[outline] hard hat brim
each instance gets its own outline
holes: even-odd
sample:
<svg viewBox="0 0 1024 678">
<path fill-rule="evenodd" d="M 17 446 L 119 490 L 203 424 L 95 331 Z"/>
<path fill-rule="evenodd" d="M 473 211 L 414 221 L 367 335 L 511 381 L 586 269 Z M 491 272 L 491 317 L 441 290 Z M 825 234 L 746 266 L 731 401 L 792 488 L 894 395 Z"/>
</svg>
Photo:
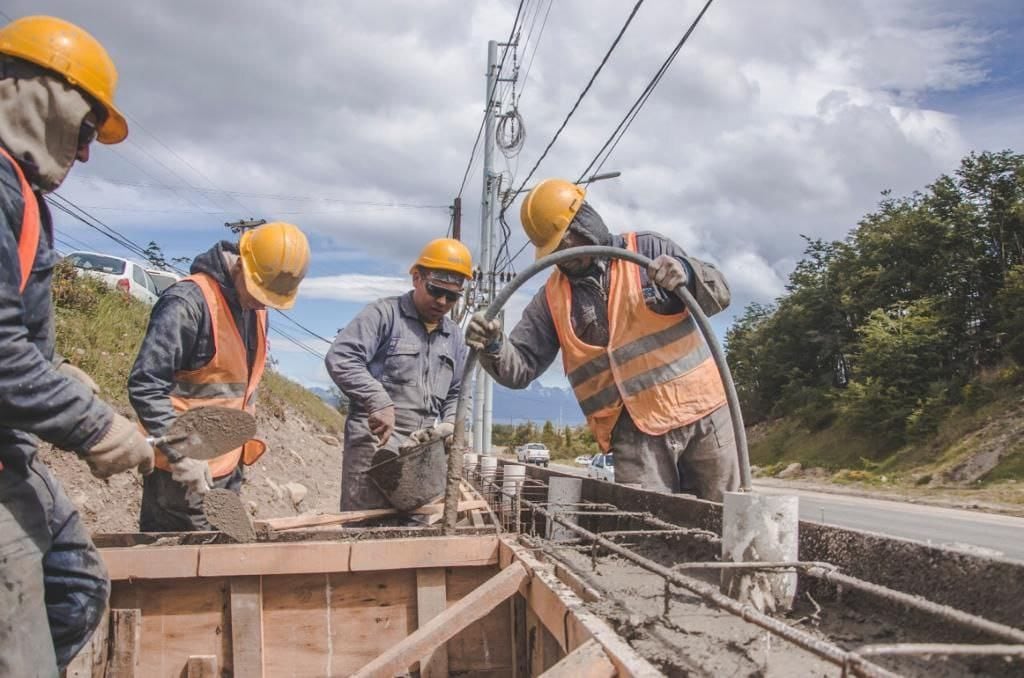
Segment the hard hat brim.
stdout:
<svg viewBox="0 0 1024 678">
<path fill-rule="evenodd" d="M 126 120 L 122 113 L 110 103 L 102 103 L 107 113 L 107 116 L 97 133 L 97 140 L 101 143 L 109 145 L 119 143 L 125 140 L 128 135 L 128 128 Z"/>
<path fill-rule="evenodd" d="M 291 294 L 286 295 L 273 292 L 262 287 L 253 277 L 249 271 L 248 267 L 243 263 L 242 268 L 244 277 L 246 284 L 246 289 L 249 294 L 263 305 L 280 310 L 286 310 L 293 307 L 298 293 L 298 288 Z"/>
</svg>

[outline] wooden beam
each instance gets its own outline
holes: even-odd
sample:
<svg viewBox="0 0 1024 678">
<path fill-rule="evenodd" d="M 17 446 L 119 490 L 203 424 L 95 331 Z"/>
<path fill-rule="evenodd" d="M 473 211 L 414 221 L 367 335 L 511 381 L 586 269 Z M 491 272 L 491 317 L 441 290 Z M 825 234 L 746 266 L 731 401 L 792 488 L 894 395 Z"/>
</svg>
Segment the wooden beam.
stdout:
<svg viewBox="0 0 1024 678">
<path fill-rule="evenodd" d="M 482 536 L 468 537 L 450 536 L 446 537 L 428 537 L 363 541 L 356 541 L 351 544 L 350 570 L 354 572 L 433 567 L 479 566 L 496 564 L 498 560 L 498 538 L 494 536 Z"/>
<path fill-rule="evenodd" d="M 217 655 L 193 655 L 188 658 L 186 665 L 185 678 L 219 678 Z M 249 675 L 242 673 L 238 673 L 236 668 L 235 675 Z"/>
<path fill-rule="evenodd" d="M 296 529 L 330 526 L 334 526 L 371 519 L 395 516 L 401 513 L 395 509 L 385 508 L 324 514 L 320 515 L 273 518 L 255 522 L 255 526 L 275 531 L 284 531 Z M 443 504 L 429 504 L 405 513 L 417 515 L 440 515 L 443 511 Z M 461 512 L 487 507 L 487 503 L 482 498 L 460 502 L 458 509 Z"/>
<path fill-rule="evenodd" d="M 263 646 L 262 593 L 262 578 L 258 576 L 247 576 L 230 578 L 230 595 L 233 675 L 260 678 L 264 675 Z"/>
<path fill-rule="evenodd" d="M 292 543 L 222 544 L 201 547 L 199 559 L 198 576 L 205 577 L 238 576 L 272 574 L 316 574 L 348 571 L 351 546 L 348 542 L 309 541 Z"/>
<path fill-rule="evenodd" d="M 199 557 L 199 546 L 165 546 L 161 547 L 103 548 L 100 552 L 112 580 L 129 579 L 153 579 L 188 578 L 197 576 Z"/>
<path fill-rule="evenodd" d="M 432 619 L 444 612 L 447 606 L 446 577 L 446 568 L 421 568 L 416 570 L 417 586 L 417 617 L 418 627 L 423 627 Z M 446 645 L 442 643 L 437 649 L 426 654 L 420 661 L 420 678 L 445 678 L 448 674 L 448 657 Z"/>
<path fill-rule="evenodd" d="M 542 678 L 576 678 L 580 676 L 587 676 L 587 678 L 612 678 L 618 674 L 615 667 L 608 658 L 600 644 L 596 640 L 591 639 L 574 650 L 542 674 Z"/>
<path fill-rule="evenodd" d="M 353 675 L 360 678 L 395 675 L 404 672 L 417 660 L 447 641 L 469 625 L 485 616 L 502 602 L 512 596 L 529 577 L 526 569 L 520 563 L 514 563 L 475 589 L 466 596 L 408 636 L 405 640 L 380 655 Z"/>
<path fill-rule="evenodd" d="M 110 646 L 109 666 L 107 674 L 108 678 L 134 678 L 142 675 L 139 669 L 141 650 L 141 627 L 142 615 L 140 609 L 113 609 L 111 613 Z"/>
</svg>

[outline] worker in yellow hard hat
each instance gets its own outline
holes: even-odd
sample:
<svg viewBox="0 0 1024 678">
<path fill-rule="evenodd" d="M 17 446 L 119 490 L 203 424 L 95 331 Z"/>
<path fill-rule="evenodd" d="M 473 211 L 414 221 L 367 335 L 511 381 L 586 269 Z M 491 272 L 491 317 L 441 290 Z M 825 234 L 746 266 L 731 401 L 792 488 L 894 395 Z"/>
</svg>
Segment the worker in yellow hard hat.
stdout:
<svg viewBox="0 0 1024 678">
<path fill-rule="evenodd" d="M 500 324 L 476 313 L 467 327 L 467 344 L 480 350 L 481 366 L 505 387 L 523 388 L 542 374 L 561 350 L 565 373 L 601 450 L 615 456 L 615 481 L 666 492 L 685 492 L 720 502 L 724 491 L 737 490 L 739 479 L 735 442 L 723 385 L 710 353 L 692 317 L 673 291 L 684 284 L 708 316 L 727 307 L 731 296 L 724 276 L 711 264 L 692 257 L 670 239 L 648 230 L 612 235 L 598 213 L 587 201 L 584 188 L 562 179 L 546 179 L 529 192 L 522 205 L 521 221 L 539 259 L 551 253 L 589 245 L 611 246 L 638 252 L 653 261 L 645 270 L 624 261 L 580 257 L 561 262 L 529 304 L 506 342 Z"/>
<path fill-rule="evenodd" d="M 59 187 L 75 163 L 89 160 L 91 142 L 118 143 L 128 135 L 125 119 L 114 103 L 118 72 L 104 47 L 84 29 L 54 17 L 30 16 L 0 26 L 0 206 L 0 400 L 0 676 L 58 675 L 89 638 L 105 610 L 109 589 L 108 575 L 77 511 L 54 476 L 35 454 L 39 439 L 79 454 L 99 478 L 134 469 L 147 473 L 154 463 L 151 449 L 135 426 L 100 398 L 94 380 L 55 353 L 51 277 L 58 256 L 53 248 L 53 222 L 43 195 Z"/>
<path fill-rule="evenodd" d="M 129 398 L 143 428 L 149 436 L 163 436 L 180 413 L 198 406 L 219 405 L 254 412 L 257 389 L 264 371 L 267 354 L 267 308 L 290 309 L 309 265 L 310 250 L 306 237 L 296 225 L 274 221 L 244 232 L 237 243 L 222 241 L 194 259 L 189 276 L 165 289 L 152 311 L 147 331 L 128 380 Z M 202 496 L 213 487 L 240 492 L 244 465 L 250 465 L 265 452 L 265 444 L 255 438 L 236 449 L 204 462 L 176 455 L 173 444 L 161 446 L 156 453 L 156 471 L 144 479 L 140 521 L 140 531 L 182 531 L 211 529 L 202 508 Z"/>
<path fill-rule="evenodd" d="M 466 350 L 459 327 L 448 315 L 465 292 L 465 283 L 472 278 L 471 256 L 465 245 L 455 239 L 437 239 L 427 244 L 410 269 L 413 289 L 403 295 L 381 299 L 365 307 L 336 337 L 325 361 L 329 375 L 350 401 L 344 439 L 341 499 L 341 510 L 352 510 L 389 507 L 389 498 L 366 474 L 380 448 L 396 452 L 401 448 L 451 436 Z"/>
</svg>

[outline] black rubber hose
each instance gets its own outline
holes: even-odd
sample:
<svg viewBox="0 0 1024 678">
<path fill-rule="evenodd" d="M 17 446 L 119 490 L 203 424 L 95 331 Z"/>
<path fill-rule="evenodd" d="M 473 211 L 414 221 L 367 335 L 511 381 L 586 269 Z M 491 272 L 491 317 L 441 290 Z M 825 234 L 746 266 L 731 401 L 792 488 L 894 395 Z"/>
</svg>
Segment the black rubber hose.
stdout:
<svg viewBox="0 0 1024 678">
<path fill-rule="evenodd" d="M 706 316 L 684 284 L 673 291 L 683 302 L 696 322 L 711 352 L 724 386 L 736 442 L 742 491 L 752 491 L 752 483 L 747 442 L 738 396 L 722 349 Z M 620 248 L 604 246 L 584 246 L 556 252 L 534 262 L 520 273 L 497 294 L 493 302 L 485 311 L 485 319 L 493 320 L 513 294 L 527 281 L 542 270 L 574 258 L 587 257 L 621 259 L 647 268 L 652 261 L 643 255 Z M 462 388 L 456 410 L 454 440 L 449 457 L 449 470 L 445 504 L 445 531 L 454 530 L 459 490 L 458 486 L 462 471 L 462 451 L 465 447 L 465 422 L 468 406 L 468 384 L 478 361 L 477 350 L 471 349 L 467 357 L 462 377 Z"/>
</svg>

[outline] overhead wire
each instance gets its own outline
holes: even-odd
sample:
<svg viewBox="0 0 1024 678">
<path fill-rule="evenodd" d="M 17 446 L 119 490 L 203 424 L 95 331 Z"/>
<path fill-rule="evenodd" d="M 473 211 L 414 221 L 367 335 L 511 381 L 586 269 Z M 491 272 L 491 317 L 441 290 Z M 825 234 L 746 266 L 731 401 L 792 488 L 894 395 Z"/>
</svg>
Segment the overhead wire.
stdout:
<svg viewBox="0 0 1024 678">
<path fill-rule="evenodd" d="M 598 173 L 645 104 L 656 87 L 711 5 L 714 0 L 707 0 L 703 7 L 644 89 L 594 157 L 580 175 L 578 182 L 587 176 L 600 158 L 607 151 L 604 158 L 593 172 Z"/>
</svg>

